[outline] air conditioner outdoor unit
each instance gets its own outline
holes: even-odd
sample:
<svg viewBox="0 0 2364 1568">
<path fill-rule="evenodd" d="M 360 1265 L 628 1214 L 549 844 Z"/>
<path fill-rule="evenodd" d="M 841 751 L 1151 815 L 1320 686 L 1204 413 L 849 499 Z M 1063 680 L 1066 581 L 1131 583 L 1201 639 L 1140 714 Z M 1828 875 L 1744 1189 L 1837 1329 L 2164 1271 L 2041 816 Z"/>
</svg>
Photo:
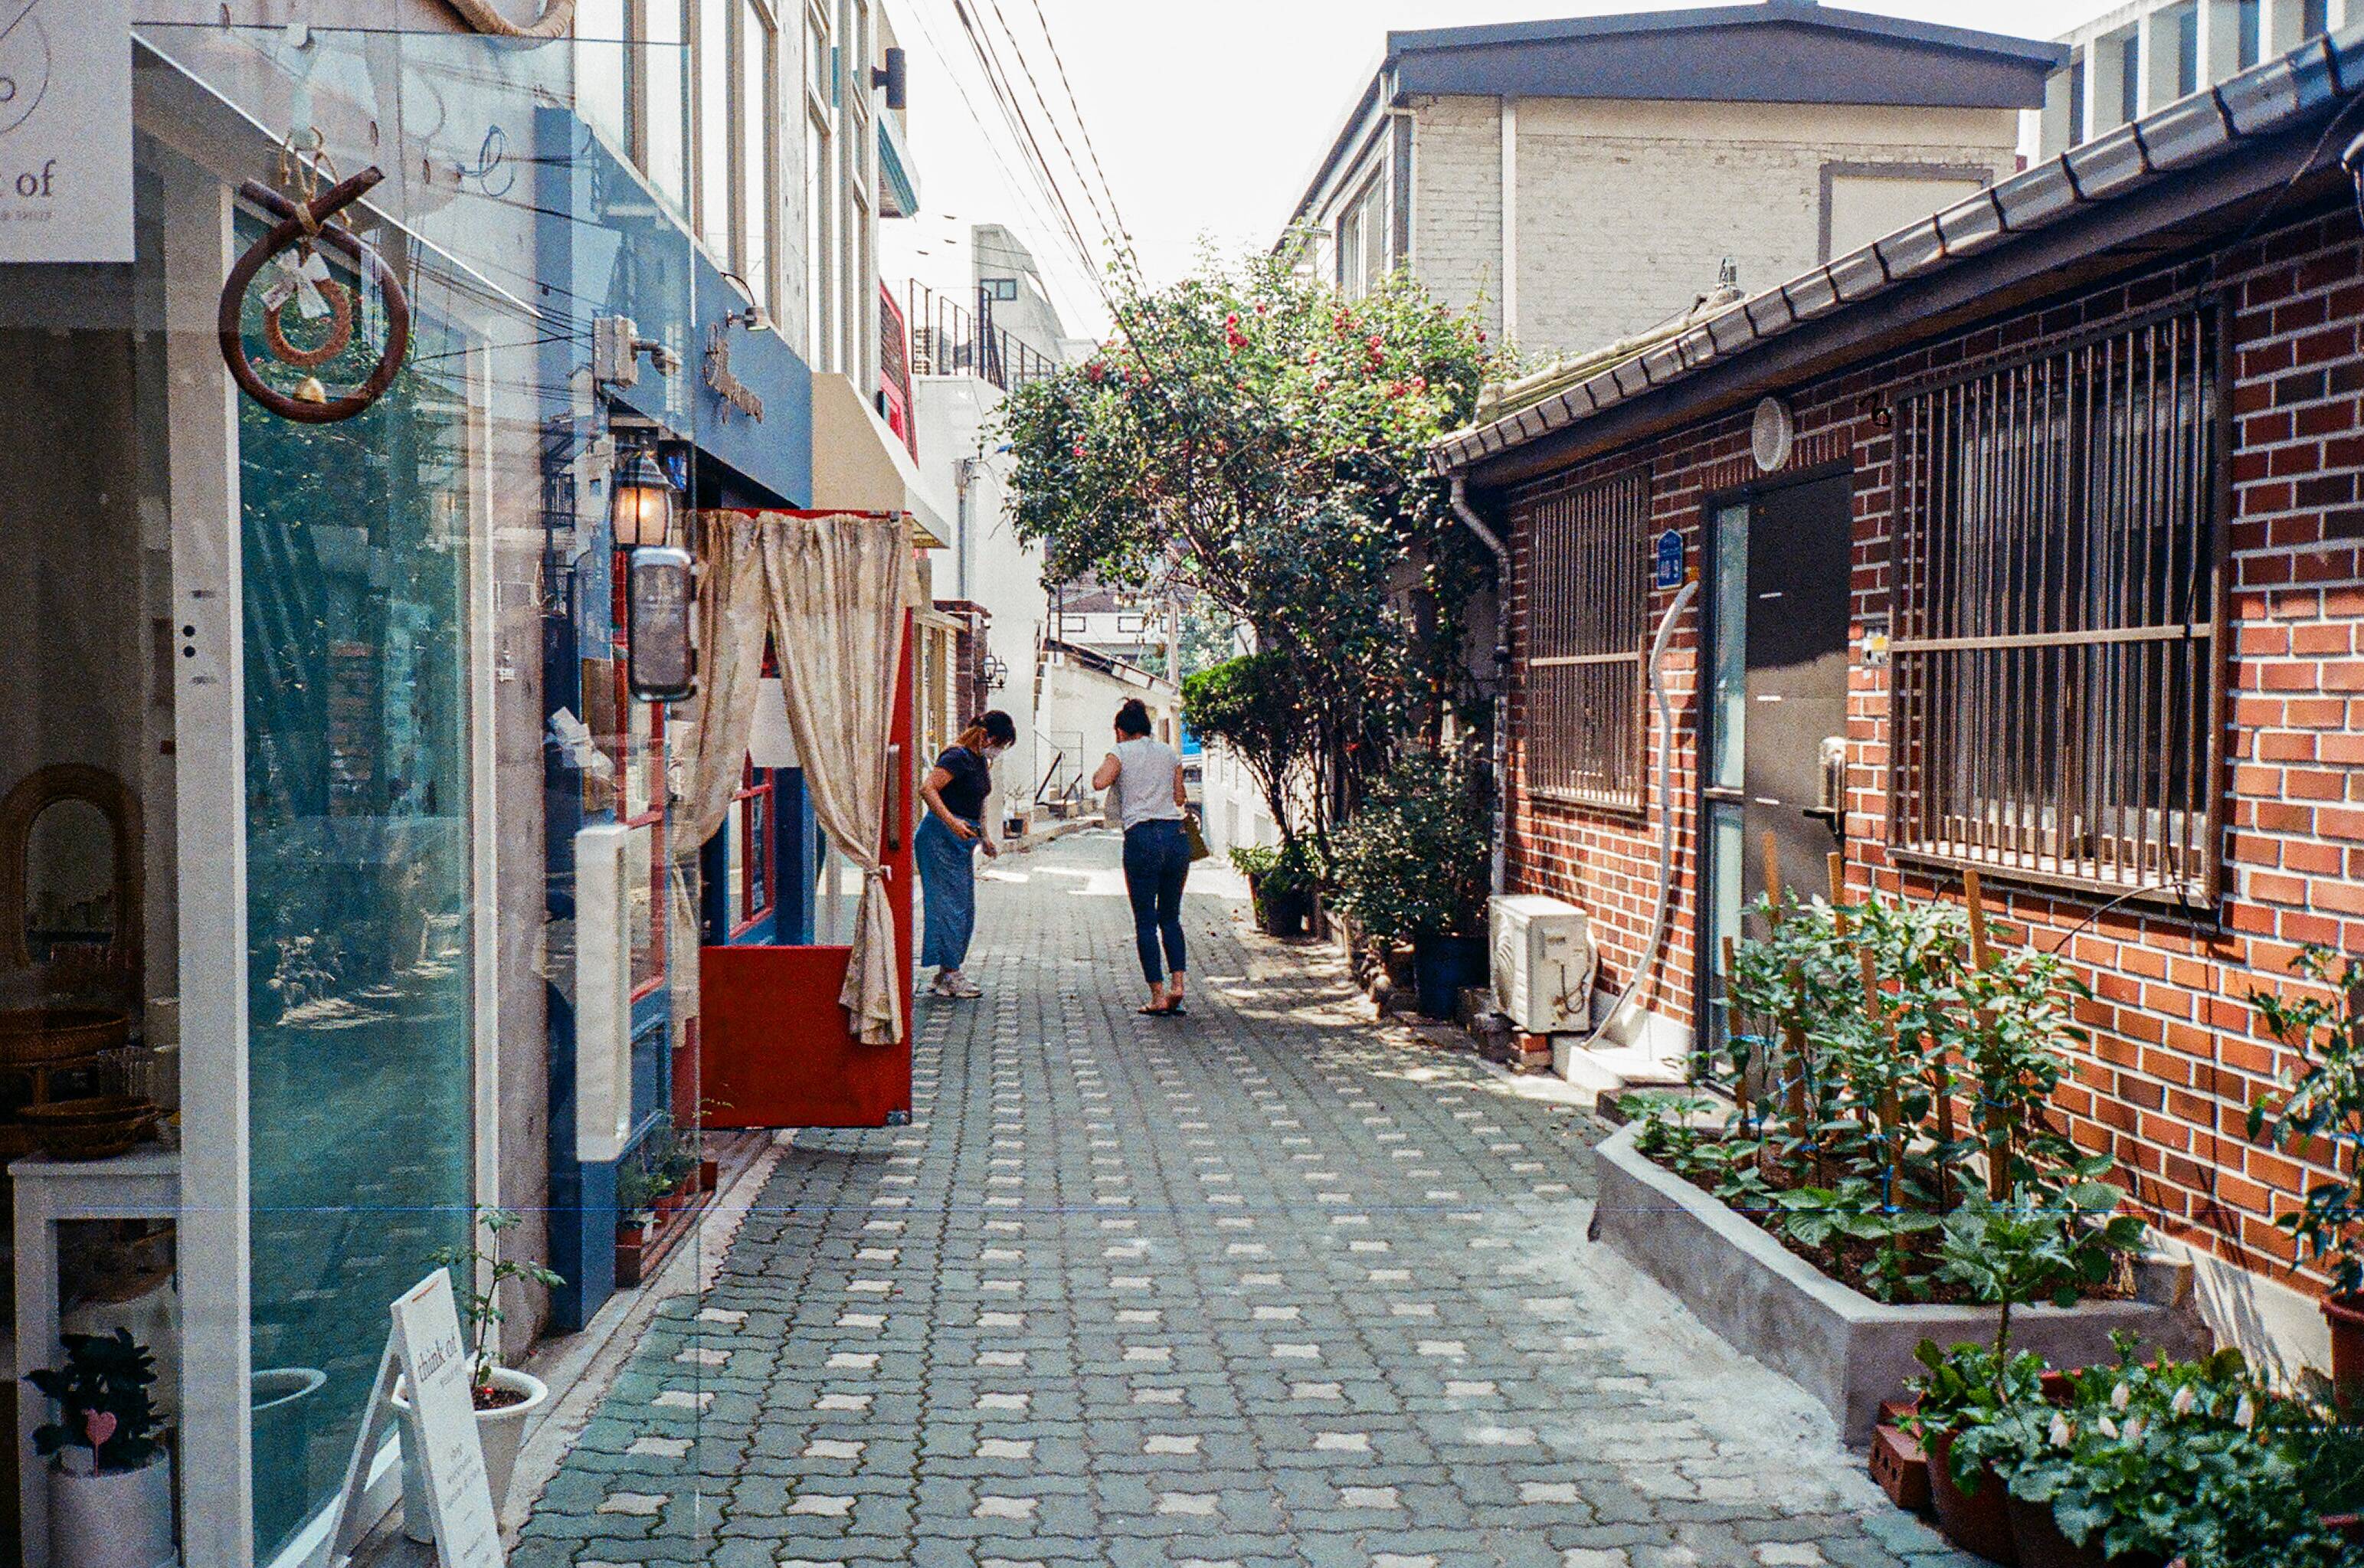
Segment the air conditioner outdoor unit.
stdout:
<svg viewBox="0 0 2364 1568">
<path fill-rule="evenodd" d="M 1545 895 L 1497 895 L 1489 901 L 1489 944 L 1495 1006 L 1522 1033 L 1545 1034 L 1589 1029 L 1596 959 L 1584 913 L 1569 904 Z"/>
</svg>

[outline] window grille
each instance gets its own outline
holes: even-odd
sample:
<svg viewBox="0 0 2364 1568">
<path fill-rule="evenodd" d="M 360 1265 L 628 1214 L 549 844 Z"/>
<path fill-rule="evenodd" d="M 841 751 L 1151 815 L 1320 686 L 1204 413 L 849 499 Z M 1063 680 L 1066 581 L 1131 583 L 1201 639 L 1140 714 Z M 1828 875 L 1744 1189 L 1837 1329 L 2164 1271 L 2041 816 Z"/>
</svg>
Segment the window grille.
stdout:
<svg viewBox="0 0 2364 1568">
<path fill-rule="evenodd" d="M 1905 398 L 1898 412 L 1900 488 L 1891 841 L 1901 850 L 2068 886 L 2213 901 L 2217 891 L 2216 818 L 2225 694 L 2221 624 L 2225 419 L 2214 312 L 2168 316 L 2056 346 Z"/>
<path fill-rule="evenodd" d="M 1531 544 L 1528 582 L 1530 655 L 1526 666 L 1526 780 L 1531 789 L 1620 809 L 1641 808 L 1644 640 L 1648 583 L 1649 479 L 1645 470 L 1534 499 L 1525 508 Z"/>
</svg>

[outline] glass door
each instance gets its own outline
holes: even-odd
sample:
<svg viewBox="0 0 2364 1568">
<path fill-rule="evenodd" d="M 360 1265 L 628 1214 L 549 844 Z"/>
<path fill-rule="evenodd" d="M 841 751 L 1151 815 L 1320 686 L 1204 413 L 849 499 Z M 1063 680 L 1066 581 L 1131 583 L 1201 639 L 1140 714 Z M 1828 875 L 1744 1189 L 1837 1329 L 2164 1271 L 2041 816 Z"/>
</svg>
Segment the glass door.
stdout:
<svg viewBox="0 0 2364 1568">
<path fill-rule="evenodd" d="M 1805 899 L 1828 894 L 1829 857 L 1842 843 L 1852 528 L 1852 479 L 1842 474 L 1759 492 L 1714 509 L 1711 519 L 1705 775 L 1701 784 L 1706 847 L 1705 1049 L 1721 1058 L 1729 1039 L 1723 1002 L 1726 945 L 1753 930 L 1751 908 L 1778 878 L 1784 892 Z"/>
</svg>

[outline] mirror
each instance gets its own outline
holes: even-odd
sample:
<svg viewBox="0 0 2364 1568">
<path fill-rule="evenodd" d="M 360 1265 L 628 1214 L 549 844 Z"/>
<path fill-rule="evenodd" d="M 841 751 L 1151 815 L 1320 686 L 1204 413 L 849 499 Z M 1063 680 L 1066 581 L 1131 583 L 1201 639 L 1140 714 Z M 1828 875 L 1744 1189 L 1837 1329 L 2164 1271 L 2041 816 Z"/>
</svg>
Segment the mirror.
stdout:
<svg viewBox="0 0 2364 1568">
<path fill-rule="evenodd" d="M 69 955 L 61 949 L 105 950 L 113 944 L 117 927 L 114 823 L 95 803 L 85 798 L 63 797 L 50 802 L 36 815 L 27 837 L 24 915 L 26 949 L 37 963 Z"/>
<path fill-rule="evenodd" d="M 125 980 L 137 974 L 141 937 L 141 822 L 138 801 L 113 773 L 86 764 L 57 764 L 22 779 L 0 799 L 0 965 L 45 969 L 52 981 L 70 979 L 80 984 L 105 975 Z"/>
</svg>

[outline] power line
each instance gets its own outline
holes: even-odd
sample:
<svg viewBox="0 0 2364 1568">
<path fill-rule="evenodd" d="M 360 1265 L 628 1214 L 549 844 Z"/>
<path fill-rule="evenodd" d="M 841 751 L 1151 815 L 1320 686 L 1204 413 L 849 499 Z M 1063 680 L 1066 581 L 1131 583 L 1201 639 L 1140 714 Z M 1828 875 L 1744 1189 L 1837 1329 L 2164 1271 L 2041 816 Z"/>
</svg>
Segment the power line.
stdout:
<svg viewBox="0 0 2364 1568">
<path fill-rule="evenodd" d="M 1121 259 L 1124 253 L 1121 223 L 1115 219 L 1112 195 L 1104 213 L 1099 195 L 1087 178 L 1059 124 L 1059 117 L 1047 98 L 1028 58 L 1026 50 L 1003 11 L 999 0 L 986 0 L 1009 41 L 1020 70 L 1051 129 L 1052 135 L 1091 209 L 1106 243 Z M 1076 121 L 1079 138 L 1085 134 L 1079 117 Z M 1044 39 L 1047 46 L 1050 41 L 1045 22 Z"/>
<path fill-rule="evenodd" d="M 1078 132 L 1099 183 L 1107 195 L 1109 208 L 1125 255 L 1137 268 L 1138 259 L 1132 247 L 1129 228 L 1123 223 L 1113 191 L 1093 141 L 1059 49 L 1040 0 L 1030 0 Z"/>
</svg>

